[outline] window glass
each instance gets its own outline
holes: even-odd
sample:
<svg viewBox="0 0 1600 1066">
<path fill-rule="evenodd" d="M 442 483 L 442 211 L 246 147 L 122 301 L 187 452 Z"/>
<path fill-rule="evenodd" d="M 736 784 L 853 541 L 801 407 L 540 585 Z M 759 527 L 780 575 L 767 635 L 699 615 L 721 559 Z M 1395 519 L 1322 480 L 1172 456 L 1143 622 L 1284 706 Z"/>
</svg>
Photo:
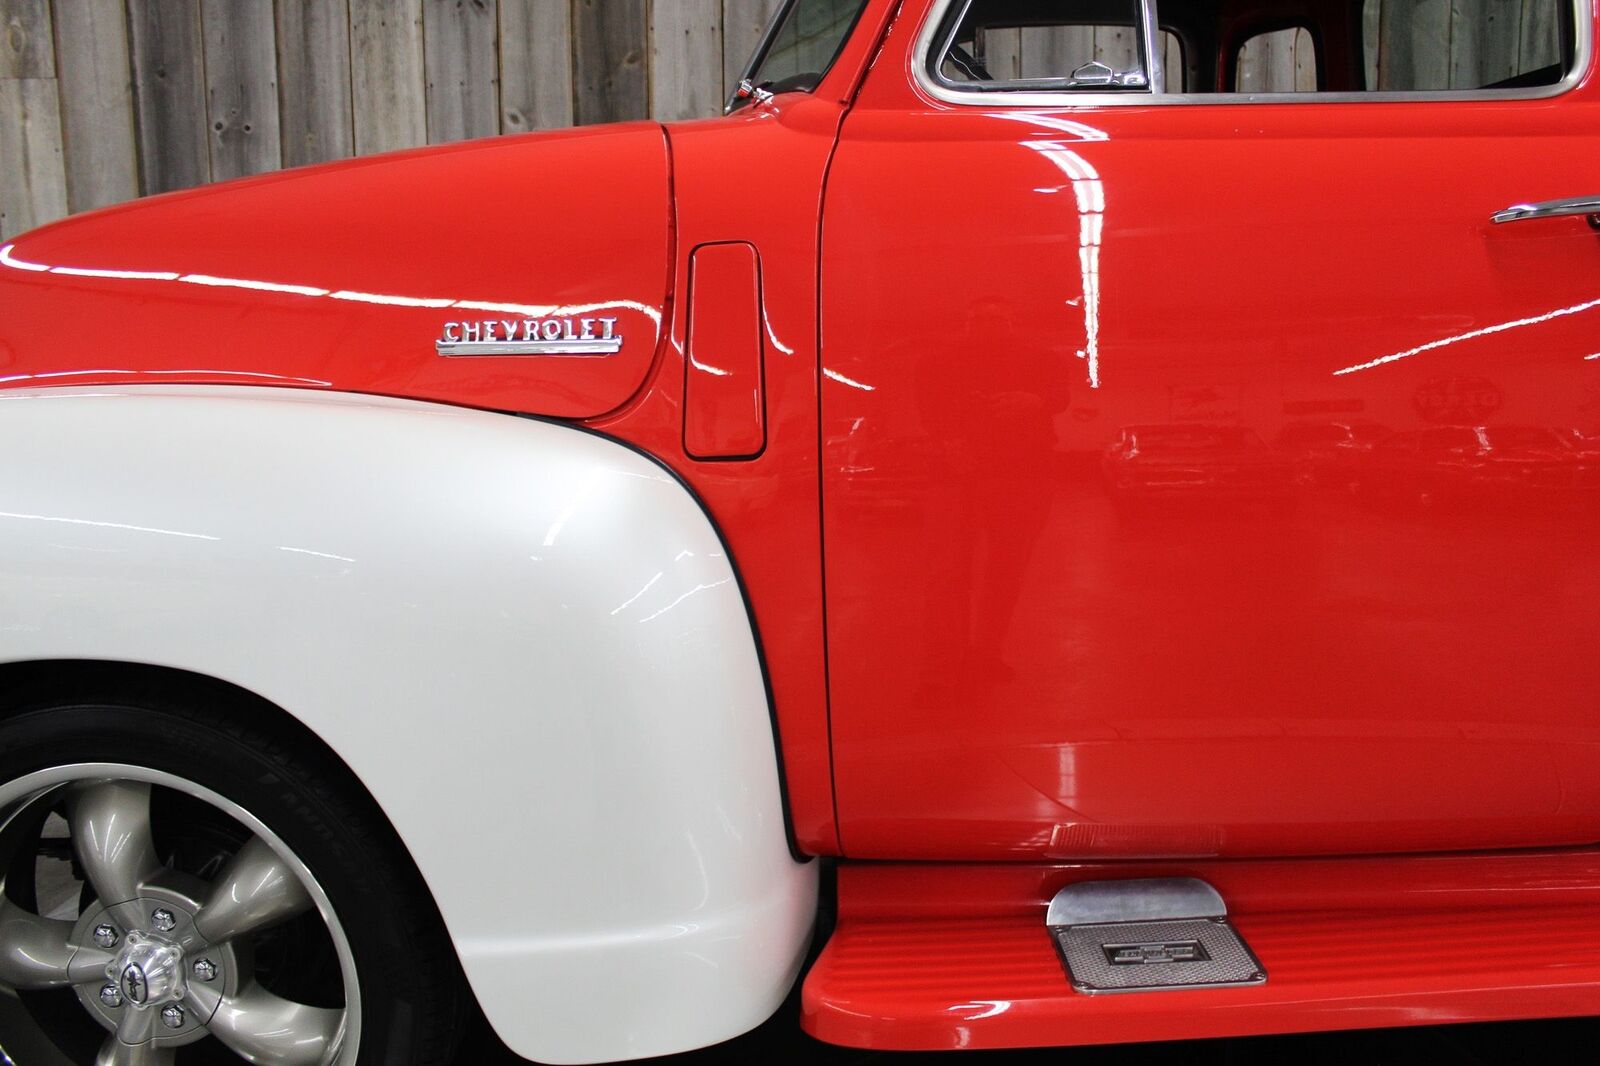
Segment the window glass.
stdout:
<svg viewBox="0 0 1600 1066">
<path fill-rule="evenodd" d="M 1184 92 L 1188 83 L 1187 60 L 1181 39 L 1171 31 L 1163 30 L 1160 36 L 1162 44 L 1163 78 L 1167 92 Z"/>
<path fill-rule="evenodd" d="M 1528 91 L 1560 85 L 1574 65 L 1579 37 L 1574 0 L 1157 0 L 1149 5 L 1132 0 L 951 0 L 930 50 L 930 72 L 947 85 L 968 90 L 1027 91 L 1150 92 L 1150 69 L 1144 53 L 1145 11 L 1153 8 L 1161 30 L 1157 38 L 1164 76 L 1156 92 L 1214 95 L 1251 94 L 1473 91 Z"/>
<path fill-rule="evenodd" d="M 837 58 L 867 0 L 792 0 L 758 51 L 749 79 L 756 86 L 771 92 L 813 91 Z"/>
<path fill-rule="evenodd" d="M 1070 2 L 1019 2 L 1015 0 L 972 0 L 948 35 L 938 72 L 945 81 L 977 88 L 1025 87 L 1040 90 L 1148 90 L 1149 82 L 1143 44 L 1141 7 L 1137 0 L 1074 0 Z"/>
<path fill-rule="evenodd" d="M 1238 53 L 1235 77 L 1235 91 L 1243 93 L 1315 92 L 1319 86 L 1318 72 L 1319 68 L 1315 39 L 1307 28 L 1293 27 L 1258 34 L 1248 39 Z"/>
<path fill-rule="evenodd" d="M 1449 4 L 1417 0 L 1365 0 L 1363 15 L 1363 55 L 1367 88 L 1384 91 L 1436 91 L 1490 88 L 1522 88 L 1554 85 L 1562 80 L 1571 61 L 1572 5 L 1565 0 L 1453 0 Z"/>
<path fill-rule="evenodd" d="M 1031 27 L 996 27 L 977 34 L 971 53 L 998 83 L 1046 79 L 1057 76 L 1066 68 L 1075 70 L 1094 59 L 1120 69 L 1133 68 L 1139 61 L 1132 29 L 1116 27 L 1035 26 Z M 1181 41 L 1173 33 L 1162 33 L 1162 54 L 1169 87 L 1181 84 L 1184 62 Z M 951 81 L 975 81 L 975 72 L 953 59 L 947 62 L 945 73 Z"/>
</svg>

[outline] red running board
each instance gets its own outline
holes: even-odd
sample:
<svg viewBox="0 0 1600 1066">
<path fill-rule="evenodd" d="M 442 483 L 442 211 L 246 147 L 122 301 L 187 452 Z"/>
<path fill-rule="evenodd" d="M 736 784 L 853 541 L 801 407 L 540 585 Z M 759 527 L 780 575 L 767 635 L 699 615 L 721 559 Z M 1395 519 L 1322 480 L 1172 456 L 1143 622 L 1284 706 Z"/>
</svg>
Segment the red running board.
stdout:
<svg viewBox="0 0 1600 1066">
<path fill-rule="evenodd" d="M 822 1041 L 863 1048 L 917 1050 L 1081 1045 L 1600 1014 L 1600 852 L 1569 851 L 1496 856 L 1055 867 L 840 865 L 838 927 L 804 983 L 803 1026 Z M 1044 925 L 1045 906 L 1060 886 L 1076 881 L 1155 876 L 1199 876 L 1221 890 L 1236 926 L 1271 975 L 1266 985 L 1250 988 L 1088 996 L 1073 993 Z"/>
</svg>

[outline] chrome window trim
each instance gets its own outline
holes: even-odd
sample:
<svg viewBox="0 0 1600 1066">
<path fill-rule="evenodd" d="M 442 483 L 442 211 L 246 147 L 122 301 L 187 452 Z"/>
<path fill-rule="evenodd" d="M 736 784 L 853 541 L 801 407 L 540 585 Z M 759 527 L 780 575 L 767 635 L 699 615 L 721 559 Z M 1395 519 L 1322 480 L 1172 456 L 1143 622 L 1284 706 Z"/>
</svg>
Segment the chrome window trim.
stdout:
<svg viewBox="0 0 1600 1066">
<path fill-rule="evenodd" d="M 940 28 L 953 3 L 970 4 L 971 0 L 935 0 L 919 32 L 912 60 L 914 80 L 921 90 L 940 102 L 958 105 L 980 105 L 988 108 L 1049 109 L 1167 106 L 1171 105 L 1236 106 L 1271 104 L 1310 104 L 1468 102 L 1528 101 L 1550 99 L 1570 92 L 1588 75 L 1594 59 L 1594 12 L 1589 0 L 1568 0 L 1573 12 L 1576 43 L 1573 66 L 1559 83 L 1527 89 L 1494 89 L 1348 92 L 1234 93 L 1164 93 L 1165 80 L 1156 43 L 1159 32 L 1157 0 L 1141 0 L 1145 16 L 1145 43 L 1149 56 L 1151 89 L 1106 93 L 994 89 L 969 91 L 935 76 L 930 67 Z"/>
<path fill-rule="evenodd" d="M 1164 51 L 1161 44 L 1156 5 L 1156 0 L 1140 0 L 1140 10 L 1143 21 L 1143 45 L 1146 67 L 1146 72 L 1152 95 L 1158 95 L 1165 90 Z"/>
</svg>

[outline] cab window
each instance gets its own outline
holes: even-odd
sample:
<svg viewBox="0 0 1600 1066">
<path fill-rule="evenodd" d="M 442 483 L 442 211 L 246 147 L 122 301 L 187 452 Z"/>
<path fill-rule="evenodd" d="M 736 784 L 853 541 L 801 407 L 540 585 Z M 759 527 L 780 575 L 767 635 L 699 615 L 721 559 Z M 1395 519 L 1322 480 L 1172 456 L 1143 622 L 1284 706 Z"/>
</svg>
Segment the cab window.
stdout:
<svg viewBox="0 0 1600 1066">
<path fill-rule="evenodd" d="M 789 0 L 770 27 L 747 71 L 745 79 L 752 87 L 773 93 L 814 90 L 837 58 L 865 6 L 866 0 Z M 754 96 L 737 92 L 729 102 L 730 110 Z"/>
<path fill-rule="evenodd" d="M 1571 67 L 1575 41 L 1574 6 L 1561 0 L 1526 0 L 1522 3 L 1506 3 L 1502 0 L 1454 0 L 1449 4 L 1428 3 L 1423 0 L 1366 0 L 1362 13 L 1364 89 L 1400 92 L 1529 88 L 1559 84 Z"/>
<path fill-rule="evenodd" d="M 1340 93 L 1529 93 L 1561 86 L 1573 71 L 1579 50 L 1579 3 L 1566 0 L 1222 0 L 949 0 L 929 52 L 929 74 L 946 86 L 967 91 L 1114 92 L 1123 94 L 1258 95 Z"/>
<path fill-rule="evenodd" d="M 1076 0 L 1070 3 L 1019 2 L 1015 0 L 973 0 L 956 21 L 943 52 L 940 74 L 945 81 L 980 88 L 1146 90 L 1150 83 L 1150 67 L 1145 44 L 1140 0 Z"/>
</svg>

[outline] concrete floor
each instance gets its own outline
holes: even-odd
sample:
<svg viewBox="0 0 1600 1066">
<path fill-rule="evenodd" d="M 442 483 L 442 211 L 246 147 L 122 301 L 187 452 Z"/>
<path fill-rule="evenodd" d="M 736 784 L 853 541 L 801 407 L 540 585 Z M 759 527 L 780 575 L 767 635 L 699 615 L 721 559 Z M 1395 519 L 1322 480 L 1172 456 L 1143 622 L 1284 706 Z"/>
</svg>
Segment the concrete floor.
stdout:
<svg viewBox="0 0 1600 1066">
<path fill-rule="evenodd" d="M 1100 1048 L 999 1052 L 935 1053 L 875 1053 L 825 1046 L 800 1033 L 793 1004 L 757 1032 L 715 1048 L 650 1062 L 673 1066 L 750 1066 L 773 1063 L 825 1066 L 1252 1066 L 1508 1066 L 1600 1063 L 1600 1018 L 1424 1028 Z M 460 1058 L 458 1066 L 521 1066 L 522 1062 L 491 1041 L 476 1042 Z"/>
</svg>

